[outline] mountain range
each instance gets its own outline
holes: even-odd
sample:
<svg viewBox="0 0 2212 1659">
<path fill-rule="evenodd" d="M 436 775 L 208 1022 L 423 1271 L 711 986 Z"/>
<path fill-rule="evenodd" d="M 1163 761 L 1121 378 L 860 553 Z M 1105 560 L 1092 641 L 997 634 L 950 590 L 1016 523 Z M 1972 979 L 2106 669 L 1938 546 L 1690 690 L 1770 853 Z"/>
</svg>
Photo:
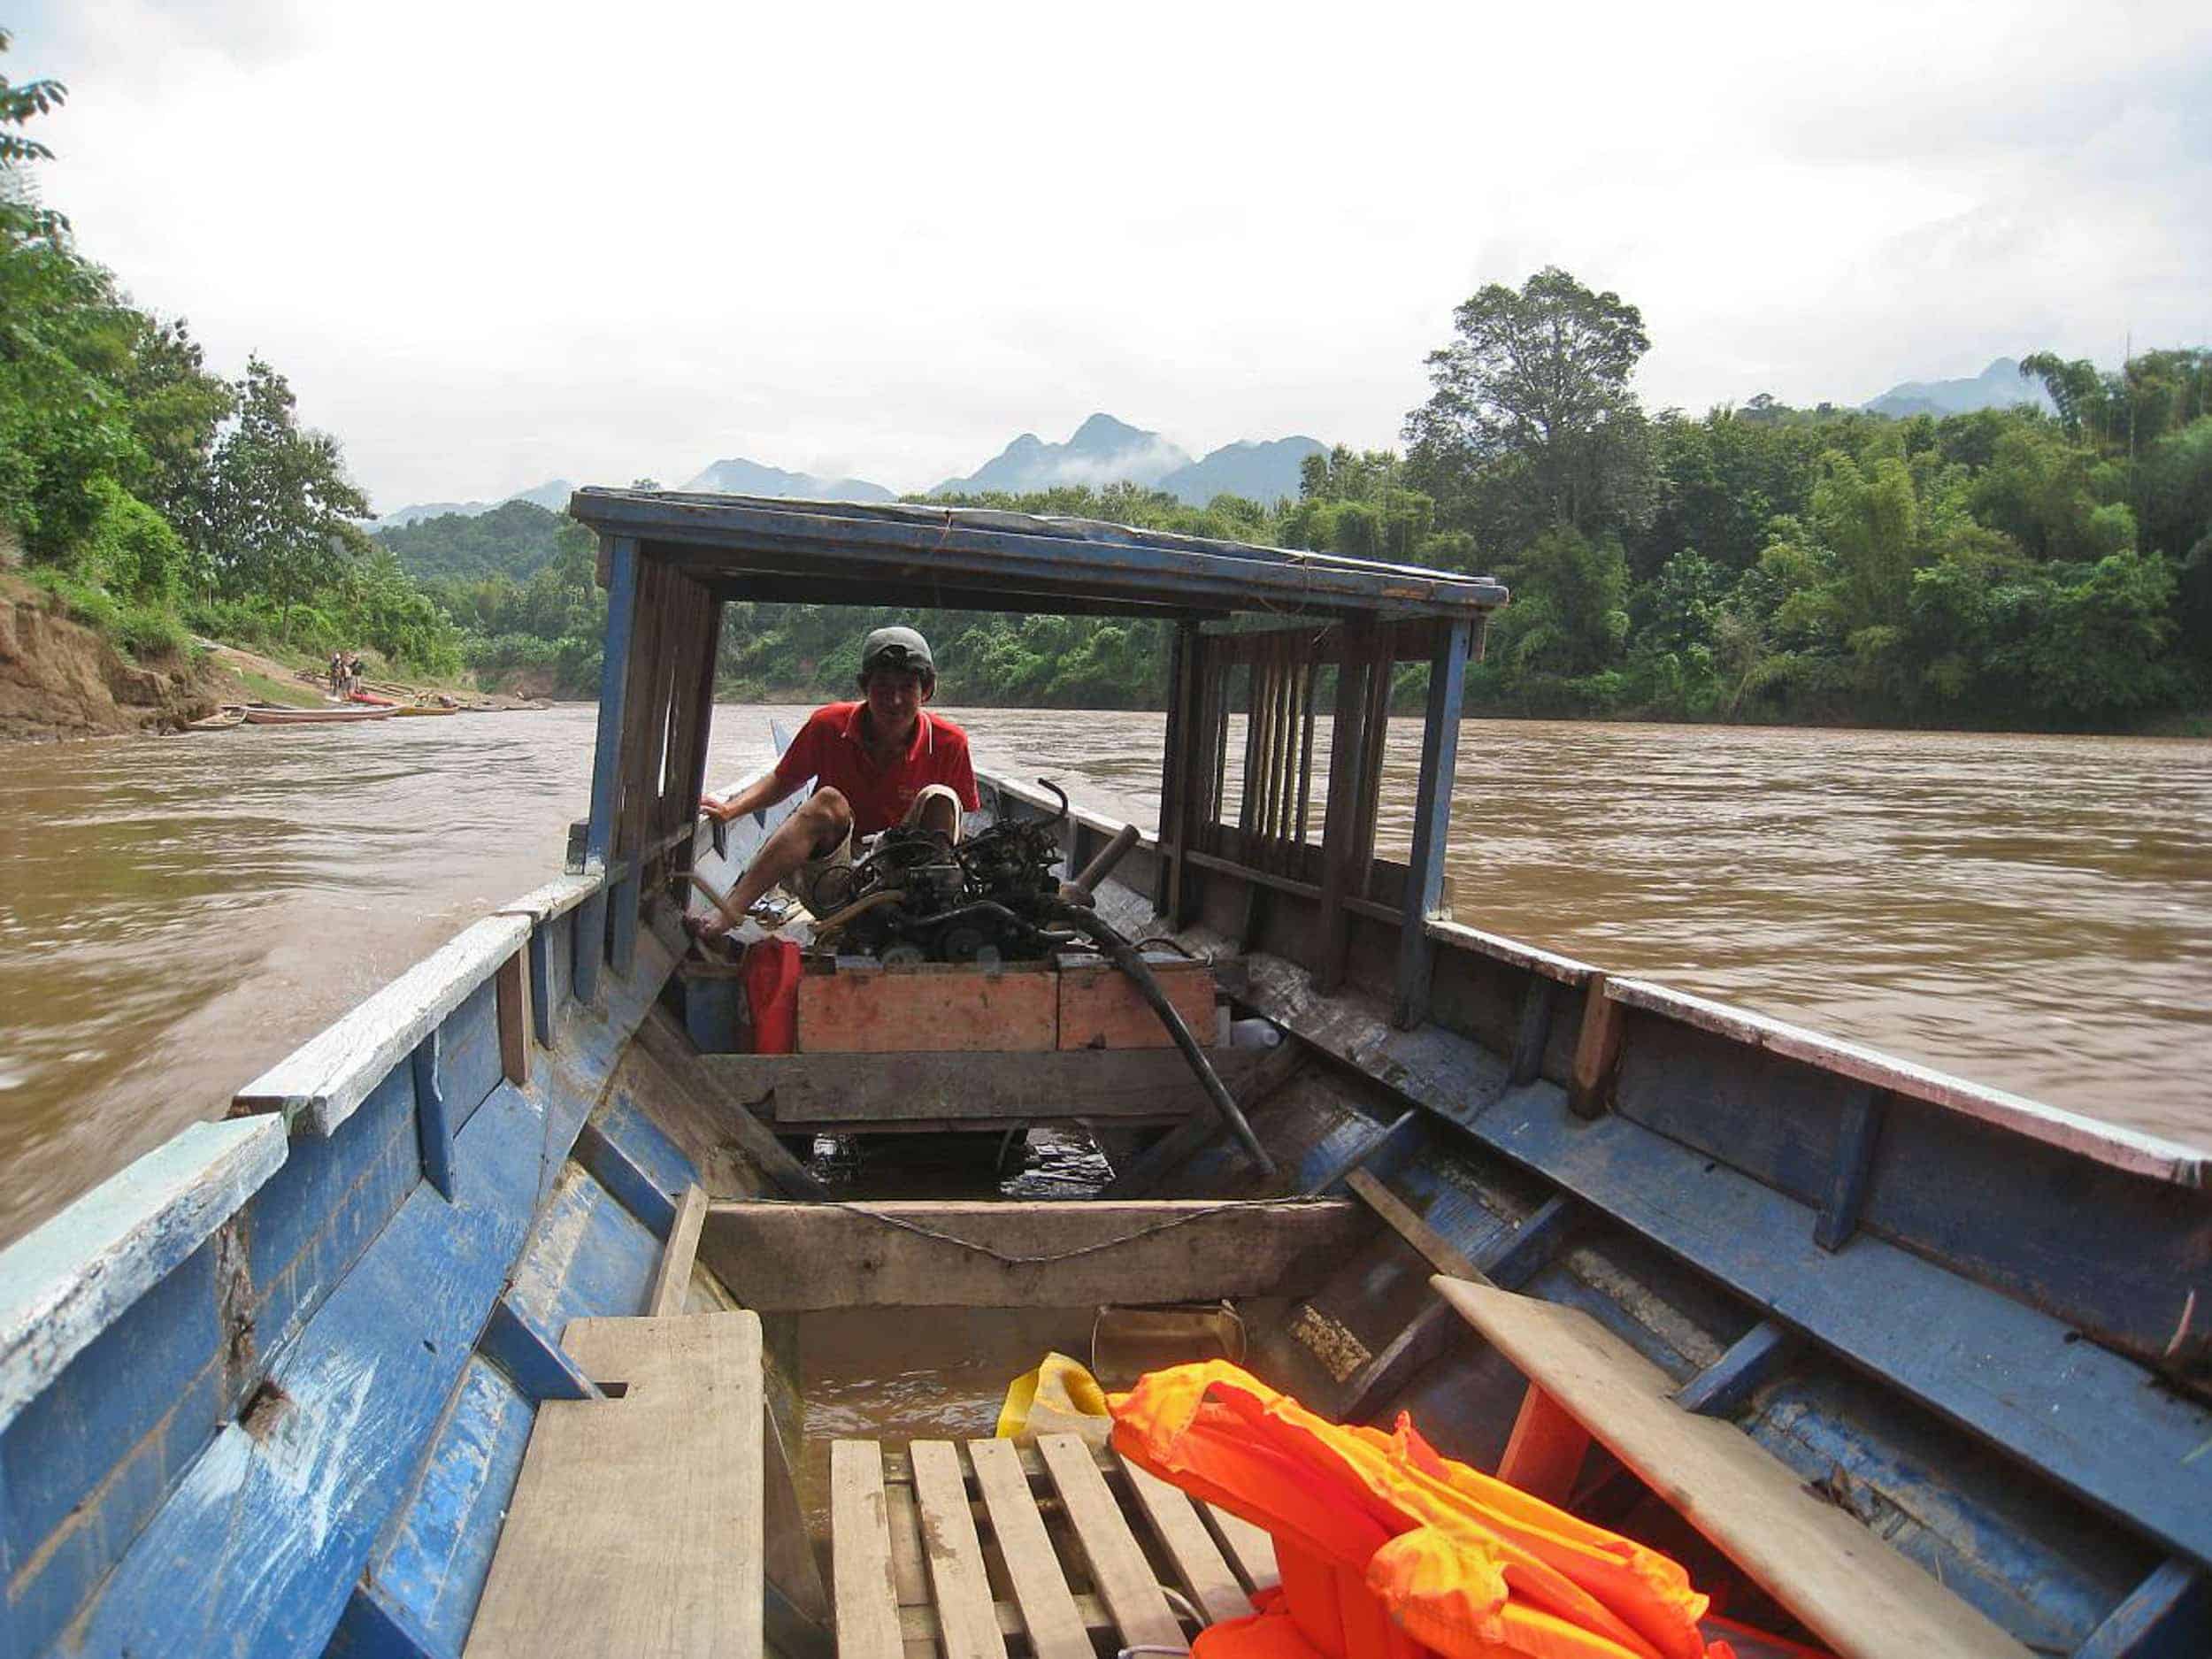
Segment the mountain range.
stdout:
<svg viewBox="0 0 2212 1659">
<path fill-rule="evenodd" d="M 2048 413 L 2055 413 L 2055 406 L 2039 380 L 2023 377 L 2017 360 L 2001 357 L 1993 361 L 1980 375 L 1973 378 L 1901 383 L 1862 406 L 1868 411 L 1901 419 L 1923 414 L 1937 418 L 1992 408 L 2003 409 L 2024 403 Z"/>
<path fill-rule="evenodd" d="M 1099 412 L 1087 419 L 1064 443 L 1048 443 L 1025 433 L 970 475 L 945 480 L 930 495 L 1035 491 L 1066 486 L 1103 487 L 1122 480 L 1160 488 L 1193 505 L 1202 505 L 1218 494 L 1231 493 L 1267 502 L 1299 494 L 1302 462 L 1307 455 L 1325 452 L 1325 445 L 1308 436 L 1233 442 L 1196 459 L 1162 435 Z M 680 487 L 687 491 L 859 502 L 893 502 L 899 493 L 870 480 L 850 478 L 829 479 L 731 457 L 710 463 Z M 447 513 L 476 517 L 508 501 L 521 500 L 560 511 L 574 487 L 564 479 L 498 500 L 412 503 L 380 515 L 374 527 L 391 530 Z"/>
<path fill-rule="evenodd" d="M 1024 493 L 1083 484 L 1097 488 L 1125 481 L 1164 490 L 1194 506 L 1225 493 L 1264 502 L 1298 495 L 1302 460 L 1327 447 L 1306 435 L 1232 442 L 1196 458 L 1160 434 L 1102 412 L 1090 415 L 1064 442 L 1049 442 L 1025 432 L 970 474 L 945 479 L 928 494 Z M 2017 360 L 2000 357 L 1976 378 L 1902 382 L 1862 405 L 1868 411 L 1900 419 L 1923 414 L 1942 416 L 2025 403 L 2050 412 L 2054 406 L 2041 382 L 2021 375 Z M 703 467 L 682 486 L 685 491 L 863 502 L 895 501 L 899 492 L 862 478 L 827 478 L 729 457 Z M 523 501 L 560 511 L 574 487 L 566 480 L 556 480 L 499 500 L 411 503 L 380 516 L 375 527 L 390 530 L 448 513 L 476 517 L 508 501 Z"/>
</svg>

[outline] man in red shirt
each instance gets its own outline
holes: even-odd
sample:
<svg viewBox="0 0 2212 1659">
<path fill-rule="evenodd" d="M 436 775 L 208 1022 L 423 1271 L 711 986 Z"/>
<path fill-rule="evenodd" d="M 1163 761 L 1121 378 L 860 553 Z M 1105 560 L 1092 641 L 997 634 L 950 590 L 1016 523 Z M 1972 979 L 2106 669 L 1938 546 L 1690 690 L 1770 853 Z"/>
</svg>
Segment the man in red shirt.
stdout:
<svg viewBox="0 0 2212 1659">
<path fill-rule="evenodd" d="M 964 812 L 979 809 L 965 733 L 956 725 L 923 709 L 935 690 L 933 659 L 924 636 L 911 627 L 892 626 L 872 631 L 864 643 L 859 681 L 863 700 L 827 704 L 814 712 L 768 775 L 726 800 L 705 796 L 701 810 L 724 822 L 773 806 L 814 778 L 818 785 L 810 797 L 766 839 L 728 896 L 728 908 L 741 916 L 777 882 L 787 881 L 818 916 L 815 897 L 829 871 L 852 865 L 855 841 L 899 823 L 928 827 L 957 841 Z M 701 930 L 710 935 L 727 930 L 725 917 L 708 919 Z M 825 897 L 834 902 L 838 883 Z"/>
</svg>

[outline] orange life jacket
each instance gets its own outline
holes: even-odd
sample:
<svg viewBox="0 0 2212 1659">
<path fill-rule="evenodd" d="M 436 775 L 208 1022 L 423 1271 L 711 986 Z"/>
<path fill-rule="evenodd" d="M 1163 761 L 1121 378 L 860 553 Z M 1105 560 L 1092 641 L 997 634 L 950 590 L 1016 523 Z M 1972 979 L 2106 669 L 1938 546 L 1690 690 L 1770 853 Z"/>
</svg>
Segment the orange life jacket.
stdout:
<svg viewBox="0 0 2212 1659">
<path fill-rule="evenodd" d="M 1194 1647 L 1197 1659 L 1731 1659 L 1725 1643 L 1708 1647 L 1697 1627 L 1709 1603 L 1672 1559 L 1578 1518 L 1434 1451 L 1402 1413 L 1394 1432 L 1329 1423 L 1223 1360 L 1150 1372 L 1128 1393 L 1110 1397 L 1115 1448 L 1161 1478 L 1264 1529 L 1274 1537 L 1282 1589 L 1254 1617 L 1210 1627 Z"/>
</svg>

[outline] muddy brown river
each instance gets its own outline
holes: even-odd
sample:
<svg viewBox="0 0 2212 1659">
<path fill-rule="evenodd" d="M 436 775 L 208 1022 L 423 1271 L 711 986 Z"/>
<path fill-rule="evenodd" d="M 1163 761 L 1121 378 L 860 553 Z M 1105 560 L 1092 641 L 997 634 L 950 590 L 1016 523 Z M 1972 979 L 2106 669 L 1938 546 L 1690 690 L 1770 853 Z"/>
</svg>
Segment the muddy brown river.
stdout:
<svg viewBox="0 0 2212 1659">
<path fill-rule="evenodd" d="M 1471 721 L 1463 728 L 1449 868 L 1460 920 L 1792 1019 L 2031 1096 L 2203 1146 L 2212 1135 L 2212 743 L 2113 739 Z M 191 1119 L 219 1115 L 231 1091 L 465 923 L 554 872 L 588 790 L 594 711 L 576 705 L 540 712 L 0 750 L 0 1126 L 10 1156 L 0 1185 L 0 1240 L 14 1237 Z M 971 729 L 979 765 L 1061 780 L 1082 803 L 1154 827 L 1161 716 L 949 709 Z M 803 710 L 718 709 L 711 777 L 731 781 L 770 755 L 769 715 L 795 722 Z M 1382 843 L 1402 853 L 1413 798 L 1417 721 L 1394 721 Z"/>
</svg>

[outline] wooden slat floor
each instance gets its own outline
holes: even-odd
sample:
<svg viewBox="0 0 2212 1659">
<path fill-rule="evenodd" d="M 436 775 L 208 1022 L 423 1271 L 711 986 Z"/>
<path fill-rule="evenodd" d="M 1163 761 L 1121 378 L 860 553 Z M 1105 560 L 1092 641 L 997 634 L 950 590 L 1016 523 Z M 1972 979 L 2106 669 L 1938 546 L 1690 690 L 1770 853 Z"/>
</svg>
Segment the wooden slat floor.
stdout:
<svg viewBox="0 0 2212 1659">
<path fill-rule="evenodd" d="M 1187 1645 L 1187 1633 L 1164 1585 L 1211 1623 L 1249 1612 L 1248 1593 L 1276 1582 L 1273 1547 L 1263 1532 L 1202 1504 L 1072 1435 L 1043 1436 L 1034 1450 L 1002 1440 L 916 1442 L 904 1450 L 853 1440 L 833 1443 L 832 1526 L 840 1659 L 1090 1659 L 1102 1641 L 1107 1650 L 1137 1644 Z"/>
</svg>

